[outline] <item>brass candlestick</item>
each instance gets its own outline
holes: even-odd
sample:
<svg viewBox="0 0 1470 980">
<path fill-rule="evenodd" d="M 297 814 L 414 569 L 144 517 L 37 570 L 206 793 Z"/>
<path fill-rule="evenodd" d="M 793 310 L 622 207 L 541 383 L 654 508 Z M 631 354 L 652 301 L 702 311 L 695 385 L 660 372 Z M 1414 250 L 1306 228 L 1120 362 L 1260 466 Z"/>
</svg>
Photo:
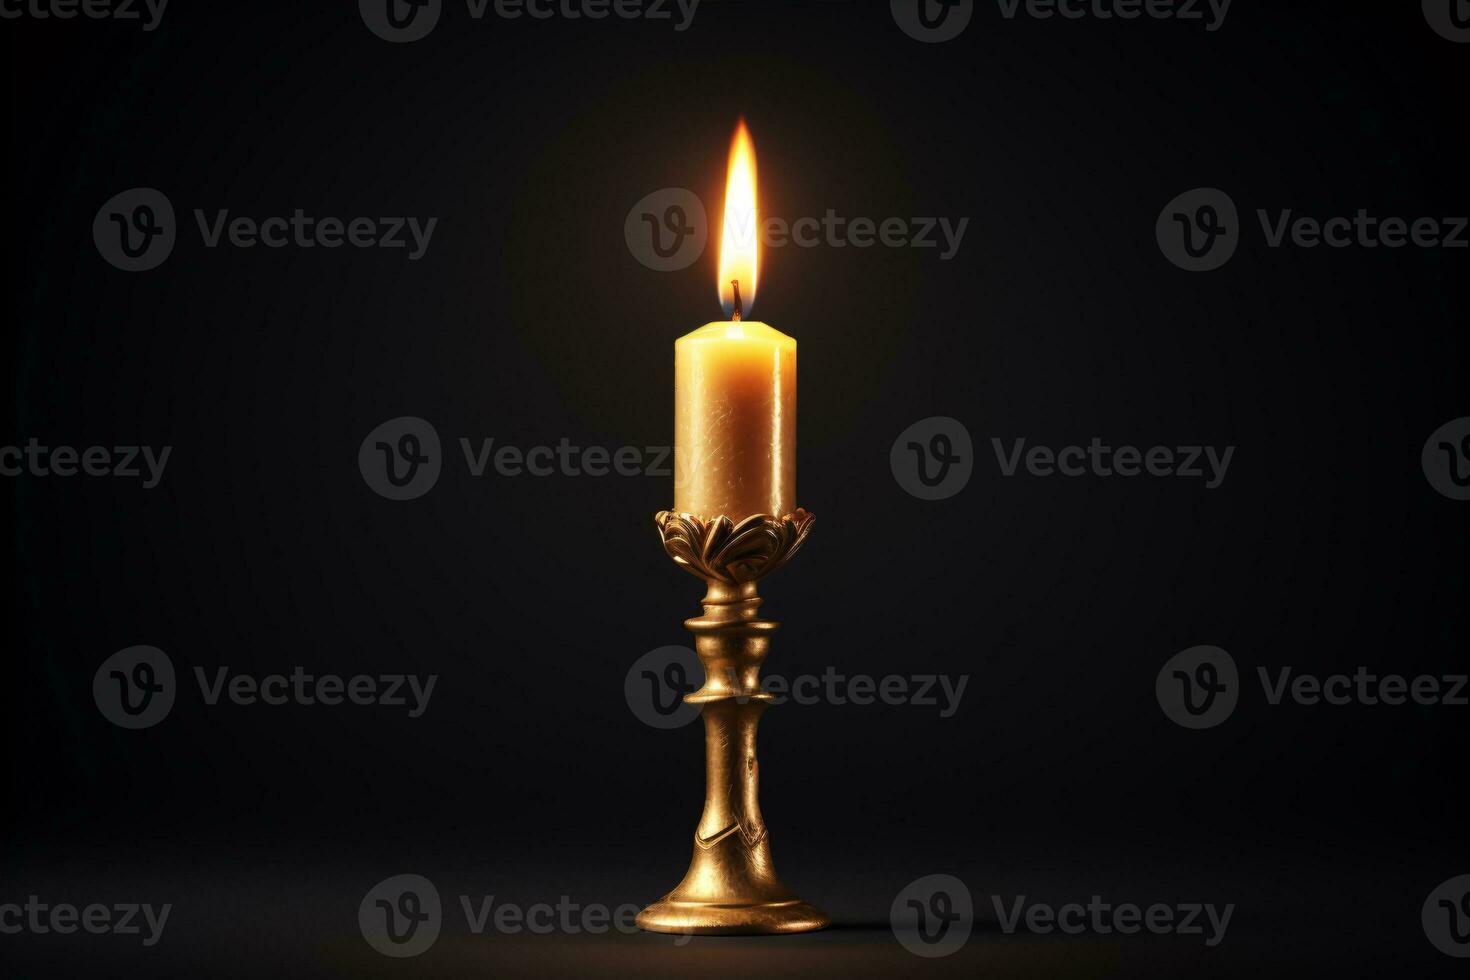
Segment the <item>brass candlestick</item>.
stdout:
<svg viewBox="0 0 1470 980">
<path fill-rule="evenodd" d="M 707 676 L 704 686 L 683 700 L 701 706 L 706 738 L 706 789 L 703 813 L 695 832 L 692 864 L 677 888 L 639 913 L 636 924 L 648 931 L 703 935 L 773 934 L 812 931 L 830 924 L 825 915 L 790 892 L 775 875 L 766 826 L 759 807 L 755 730 L 771 696 L 761 690 L 759 672 L 777 623 L 758 618 L 757 582 L 797 553 L 815 519 L 800 508 L 789 516 L 754 515 L 735 524 L 725 516 L 706 521 L 688 514 L 660 512 L 655 518 L 666 553 L 679 565 L 707 582 L 703 615 L 686 621 Z"/>
</svg>

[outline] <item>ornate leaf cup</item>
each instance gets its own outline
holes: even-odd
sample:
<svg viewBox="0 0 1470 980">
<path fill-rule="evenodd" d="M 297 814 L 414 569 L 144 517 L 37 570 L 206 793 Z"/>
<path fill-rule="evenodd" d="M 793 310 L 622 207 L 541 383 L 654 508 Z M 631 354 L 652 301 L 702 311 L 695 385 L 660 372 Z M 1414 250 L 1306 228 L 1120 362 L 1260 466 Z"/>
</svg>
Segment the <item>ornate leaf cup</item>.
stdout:
<svg viewBox="0 0 1470 980">
<path fill-rule="evenodd" d="M 802 508 L 780 519 L 765 515 L 752 515 L 735 524 L 726 516 L 706 520 L 693 515 L 663 511 L 654 516 L 665 550 L 676 563 L 702 579 L 731 585 L 757 581 L 783 564 L 798 551 L 814 524 L 814 516 Z"/>
</svg>

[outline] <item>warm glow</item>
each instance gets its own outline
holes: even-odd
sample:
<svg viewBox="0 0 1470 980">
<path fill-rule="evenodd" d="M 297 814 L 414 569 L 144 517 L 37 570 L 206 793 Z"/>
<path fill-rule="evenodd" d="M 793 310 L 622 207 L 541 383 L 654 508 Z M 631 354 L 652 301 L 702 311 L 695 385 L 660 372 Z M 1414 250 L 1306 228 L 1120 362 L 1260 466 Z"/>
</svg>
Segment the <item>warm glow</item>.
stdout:
<svg viewBox="0 0 1470 980">
<path fill-rule="evenodd" d="M 732 281 L 738 280 L 744 315 L 748 319 L 756 296 L 759 256 L 759 223 L 756 186 L 756 160 L 752 141 L 743 120 L 737 127 L 730 151 L 718 267 L 719 275 L 719 294 L 727 316 L 731 316 L 734 306 L 734 292 Z"/>
</svg>

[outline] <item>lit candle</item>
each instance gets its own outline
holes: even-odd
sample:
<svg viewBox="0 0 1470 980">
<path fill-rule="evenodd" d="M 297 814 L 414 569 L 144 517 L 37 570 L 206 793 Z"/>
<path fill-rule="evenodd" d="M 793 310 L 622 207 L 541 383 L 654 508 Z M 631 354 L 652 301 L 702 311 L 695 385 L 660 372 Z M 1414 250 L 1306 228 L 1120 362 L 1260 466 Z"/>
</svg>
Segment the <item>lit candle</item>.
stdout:
<svg viewBox="0 0 1470 980">
<path fill-rule="evenodd" d="M 724 516 L 736 522 L 755 513 L 782 517 L 795 510 L 796 341 L 766 324 L 743 319 L 755 299 L 759 259 L 755 153 L 743 121 L 738 128 L 731 148 L 719 259 L 720 297 L 730 320 L 710 323 L 675 341 L 675 511 L 705 518 Z"/>
</svg>

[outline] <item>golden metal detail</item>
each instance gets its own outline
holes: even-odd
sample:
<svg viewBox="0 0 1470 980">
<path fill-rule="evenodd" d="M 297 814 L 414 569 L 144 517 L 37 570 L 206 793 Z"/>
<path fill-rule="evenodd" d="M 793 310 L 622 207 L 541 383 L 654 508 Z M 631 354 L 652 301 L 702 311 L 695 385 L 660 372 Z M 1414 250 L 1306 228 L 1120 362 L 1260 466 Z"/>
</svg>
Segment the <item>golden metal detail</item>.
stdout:
<svg viewBox="0 0 1470 980">
<path fill-rule="evenodd" d="M 787 516 L 754 515 L 736 523 L 723 516 L 707 520 L 692 515 L 661 512 L 655 518 L 666 553 L 678 564 L 707 582 L 703 615 L 685 621 L 706 674 L 705 684 L 683 700 L 701 706 L 705 729 L 706 789 L 703 813 L 695 831 L 692 863 L 678 887 L 639 913 L 636 924 L 648 931 L 702 935 L 776 934 L 811 931 L 829 925 L 827 916 L 789 891 L 775 875 L 768 834 L 759 806 L 756 731 L 761 715 L 773 697 L 761 690 L 759 672 L 777 623 L 758 618 L 757 582 L 794 556 L 809 533 L 814 519 L 809 512 L 798 510 Z"/>
</svg>

